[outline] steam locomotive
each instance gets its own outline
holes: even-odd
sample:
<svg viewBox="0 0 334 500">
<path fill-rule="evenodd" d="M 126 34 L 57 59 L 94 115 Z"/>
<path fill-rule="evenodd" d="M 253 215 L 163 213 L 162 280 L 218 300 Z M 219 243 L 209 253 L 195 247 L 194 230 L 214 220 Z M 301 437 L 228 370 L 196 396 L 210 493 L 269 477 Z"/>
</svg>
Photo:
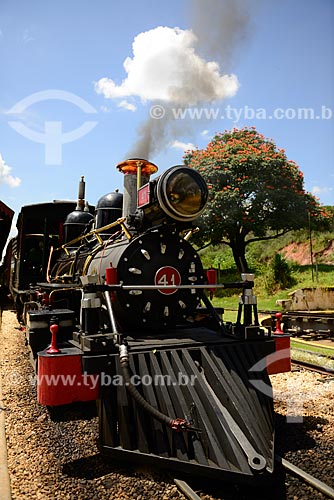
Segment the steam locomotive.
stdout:
<svg viewBox="0 0 334 500">
<path fill-rule="evenodd" d="M 18 235 L 10 244 L 7 251 L 7 266 L 11 266 L 9 285 L 17 306 L 19 320 L 26 325 L 26 336 L 34 366 L 38 373 L 38 401 L 48 407 L 97 399 L 100 432 L 100 446 L 103 453 L 119 460 L 153 463 L 159 467 L 236 481 L 255 481 L 270 476 L 273 470 L 273 439 L 274 433 L 272 391 L 266 367 L 275 350 L 275 342 L 270 331 L 259 327 L 252 274 L 244 274 L 240 282 L 216 284 L 212 271 L 205 273 L 198 254 L 188 240 L 196 229 L 196 220 L 205 208 L 208 196 L 206 183 L 198 172 L 182 165 L 170 168 L 154 179 L 150 176 L 158 171 L 156 165 L 146 160 L 130 159 L 116 166 L 124 175 L 124 193 L 112 192 L 100 198 L 95 207 L 89 206 L 85 199 L 85 182 L 81 178 L 77 204 L 61 201 L 23 207 L 18 220 Z M 212 306 L 208 293 L 219 287 L 239 288 L 241 292 L 236 323 L 225 323 L 219 310 Z"/>
</svg>

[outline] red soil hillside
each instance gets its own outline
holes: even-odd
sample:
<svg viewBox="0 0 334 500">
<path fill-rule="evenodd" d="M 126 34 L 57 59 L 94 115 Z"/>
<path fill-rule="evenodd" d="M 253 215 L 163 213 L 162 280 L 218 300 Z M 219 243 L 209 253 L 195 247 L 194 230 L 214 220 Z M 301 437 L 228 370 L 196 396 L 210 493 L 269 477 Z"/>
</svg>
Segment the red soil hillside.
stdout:
<svg viewBox="0 0 334 500">
<path fill-rule="evenodd" d="M 301 243 L 291 243 L 282 249 L 280 253 L 284 255 L 285 259 L 289 261 L 292 261 L 300 265 L 311 265 L 310 249 L 310 245 L 308 241 Z M 323 264 L 333 264 L 334 256 L 334 242 L 332 239 L 326 248 L 318 252 L 313 252 L 313 260 L 317 259 L 317 260 Z"/>
</svg>

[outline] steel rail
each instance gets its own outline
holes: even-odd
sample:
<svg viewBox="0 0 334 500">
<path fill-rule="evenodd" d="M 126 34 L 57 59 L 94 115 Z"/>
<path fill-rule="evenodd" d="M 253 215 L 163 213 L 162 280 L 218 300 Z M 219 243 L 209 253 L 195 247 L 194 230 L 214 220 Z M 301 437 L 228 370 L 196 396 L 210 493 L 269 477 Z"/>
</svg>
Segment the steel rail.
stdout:
<svg viewBox="0 0 334 500">
<path fill-rule="evenodd" d="M 174 477 L 174 482 L 178 488 L 184 495 L 184 496 L 190 500 L 201 500 L 200 498 L 194 490 L 190 487 L 188 483 L 182 480 L 176 479 Z"/>
<path fill-rule="evenodd" d="M 289 311 L 275 310 L 271 310 L 261 309 L 258 313 L 265 314 L 266 314 L 274 316 L 277 312 L 281 312 L 283 316 L 292 317 L 290 318 L 297 317 L 309 317 L 315 319 L 319 318 L 320 319 L 324 318 L 329 319 L 334 319 L 334 311 L 332 312 L 327 313 L 320 310 L 321 311 Z"/>
<path fill-rule="evenodd" d="M 296 360 L 292 358 L 291 359 L 291 363 L 305 368 L 311 371 L 314 371 L 323 374 L 327 375 L 331 375 L 334 374 L 334 369 L 329 368 L 312 364 L 304 361 Z"/>
<path fill-rule="evenodd" d="M 334 319 L 334 313 L 332 312 L 327 313 L 322 311 L 286 311 L 282 313 L 282 314 L 292 318 L 295 317 L 309 317 L 315 319 L 324 319 L 322 318 L 329 319 Z"/>
<path fill-rule="evenodd" d="M 283 466 L 288 472 L 309 484 L 315 489 L 325 495 L 329 498 L 334 500 L 334 489 L 322 481 L 318 479 L 281 457 L 275 454 L 275 461 Z M 178 488 L 184 495 L 184 496 L 190 500 L 200 500 L 200 498 L 197 494 L 189 485 L 189 484 L 182 480 L 174 479 L 174 482 Z"/>
<path fill-rule="evenodd" d="M 314 488 L 322 493 L 328 497 L 334 500 L 334 489 L 324 483 L 313 476 L 309 474 L 305 471 L 294 465 L 290 462 L 275 454 L 275 460 L 279 463 L 292 474 L 296 476 L 309 484 Z"/>
</svg>

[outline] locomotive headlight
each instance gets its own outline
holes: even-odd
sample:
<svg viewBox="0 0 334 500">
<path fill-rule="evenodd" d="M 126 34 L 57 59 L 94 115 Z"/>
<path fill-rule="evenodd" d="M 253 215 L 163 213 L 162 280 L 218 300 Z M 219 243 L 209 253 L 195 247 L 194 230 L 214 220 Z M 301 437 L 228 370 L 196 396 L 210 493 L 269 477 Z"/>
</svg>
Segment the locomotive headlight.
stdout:
<svg viewBox="0 0 334 500">
<path fill-rule="evenodd" d="M 208 190 L 205 182 L 203 178 L 197 171 L 185 166 L 173 167 L 160 175 L 157 186 L 157 196 L 161 209 L 169 216 L 178 221 L 192 221 L 202 213 L 205 208 L 208 197 Z"/>
</svg>

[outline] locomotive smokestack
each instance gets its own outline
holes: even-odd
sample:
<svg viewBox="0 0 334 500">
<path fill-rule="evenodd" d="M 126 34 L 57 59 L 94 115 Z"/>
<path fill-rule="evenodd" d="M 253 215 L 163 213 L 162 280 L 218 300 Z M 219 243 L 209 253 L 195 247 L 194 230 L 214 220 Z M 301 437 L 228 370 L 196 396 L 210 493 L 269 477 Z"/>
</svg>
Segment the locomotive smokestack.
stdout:
<svg viewBox="0 0 334 500">
<path fill-rule="evenodd" d="M 151 174 L 157 173 L 158 167 L 145 159 L 135 158 L 133 159 L 129 159 L 117 165 L 117 169 L 124 174 L 123 212 L 123 217 L 125 217 L 136 212 L 137 206 L 137 192 L 140 187 L 148 182 Z"/>
</svg>

